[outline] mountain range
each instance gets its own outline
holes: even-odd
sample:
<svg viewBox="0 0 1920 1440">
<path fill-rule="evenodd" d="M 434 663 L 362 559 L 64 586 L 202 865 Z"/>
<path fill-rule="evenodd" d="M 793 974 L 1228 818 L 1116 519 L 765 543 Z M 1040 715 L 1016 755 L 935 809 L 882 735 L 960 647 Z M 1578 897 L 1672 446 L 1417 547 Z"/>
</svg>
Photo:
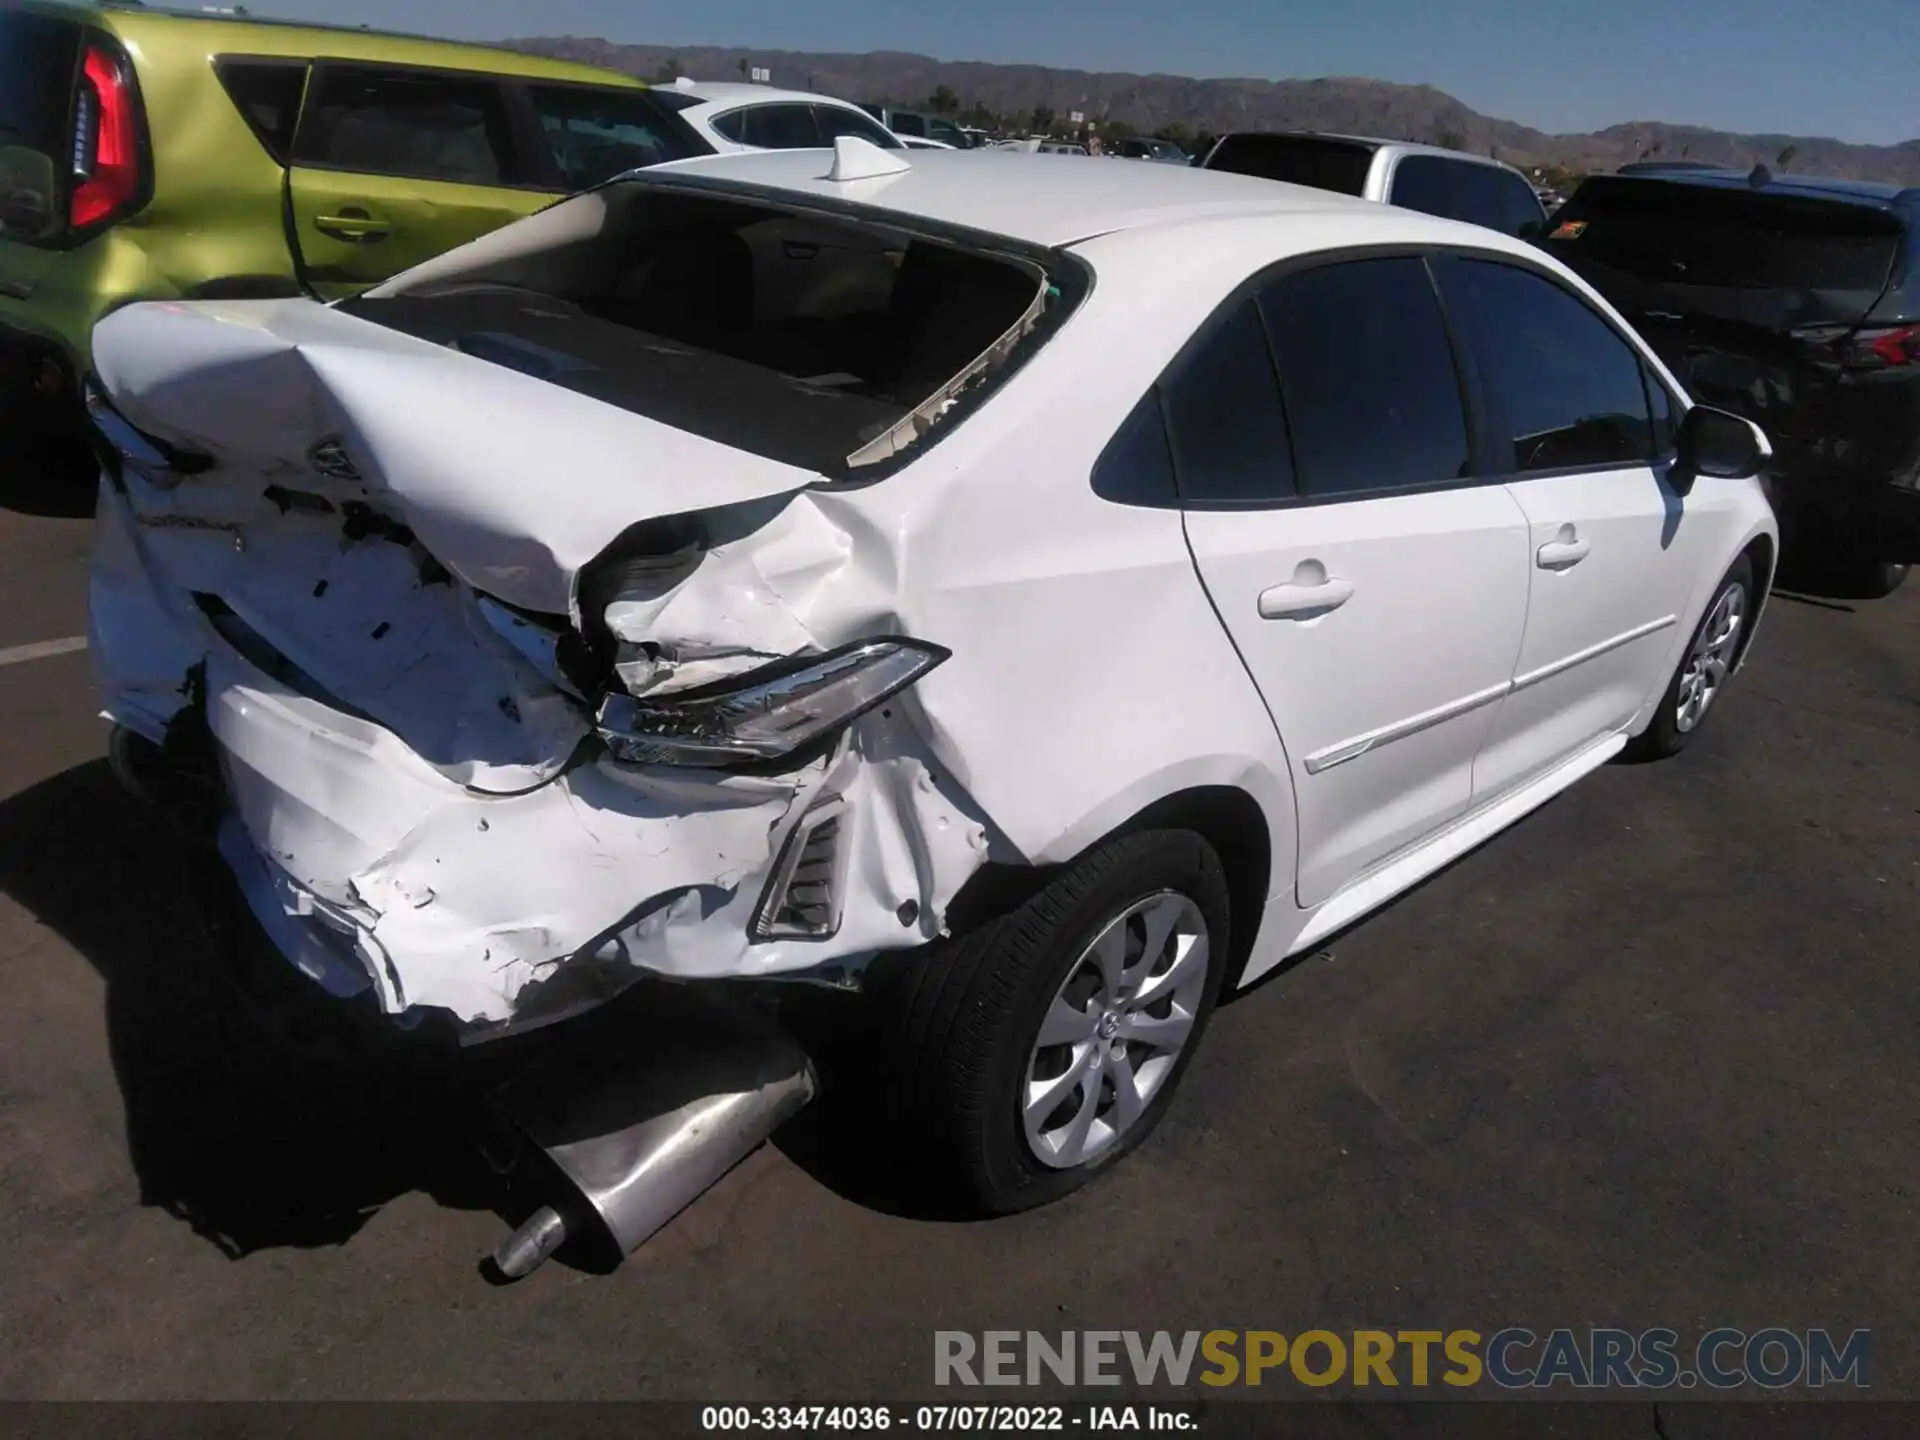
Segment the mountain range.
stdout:
<svg viewBox="0 0 1920 1440">
<path fill-rule="evenodd" d="M 1416 140 L 1497 155 L 1510 163 L 1591 173 L 1645 158 L 1697 161 L 1746 168 L 1758 163 L 1799 172 L 1920 186 L 1920 138 L 1895 145 L 1860 145 L 1819 137 L 1741 134 L 1656 122 L 1632 122 L 1585 134 L 1550 134 L 1514 122 L 1482 115 L 1439 89 L 1352 77 L 1295 80 L 1199 79 L 1163 74 L 1098 73 L 1021 64 L 949 61 L 903 52 L 841 54 L 624 44 L 584 37 L 544 37 L 501 41 L 506 48 L 581 61 L 652 79 L 670 65 L 699 80 L 744 79 L 743 66 L 769 68 L 774 86 L 918 107 L 943 86 L 967 109 L 981 103 L 998 115 L 1022 115 L 1044 106 L 1062 119 L 1075 110 L 1151 132 L 1172 125 L 1211 134 L 1239 128 L 1302 129 Z"/>
</svg>

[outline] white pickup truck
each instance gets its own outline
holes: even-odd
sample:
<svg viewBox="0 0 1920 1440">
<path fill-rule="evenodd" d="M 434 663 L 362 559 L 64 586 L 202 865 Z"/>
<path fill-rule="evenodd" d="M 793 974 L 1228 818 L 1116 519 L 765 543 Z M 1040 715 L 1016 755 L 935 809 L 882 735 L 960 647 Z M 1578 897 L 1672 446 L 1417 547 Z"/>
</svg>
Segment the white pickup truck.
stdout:
<svg viewBox="0 0 1920 1440">
<path fill-rule="evenodd" d="M 1306 132 L 1241 132 L 1224 135 L 1205 156 L 1201 167 L 1309 186 L 1477 224 L 1524 239 L 1542 238 L 1546 211 L 1524 176 L 1514 168 L 1484 156 L 1415 143 Z"/>
</svg>

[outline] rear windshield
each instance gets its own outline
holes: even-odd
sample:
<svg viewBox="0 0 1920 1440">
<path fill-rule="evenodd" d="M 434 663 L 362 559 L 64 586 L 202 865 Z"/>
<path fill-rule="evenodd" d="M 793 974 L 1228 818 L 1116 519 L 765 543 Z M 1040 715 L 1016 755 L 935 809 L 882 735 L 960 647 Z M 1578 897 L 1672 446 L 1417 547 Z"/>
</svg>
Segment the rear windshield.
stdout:
<svg viewBox="0 0 1920 1440">
<path fill-rule="evenodd" d="M 1363 143 L 1319 137 L 1243 133 L 1226 136 L 1206 159 L 1205 168 L 1293 183 L 1354 196 L 1363 196 L 1375 149 Z"/>
<path fill-rule="evenodd" d="M 0 222 L 9 234 L 28 239 L 39 238 L 59 229 L 59 160 L 71 154 L 70 105 L 80 31 L 71 22 L 15 10 L 0 9 Z"/>
<path fill-rule="evenodd" d="M 910 446 L 943 418 L 953 401 L 1020 353 L 1056 291 L 1037 261 L 918 235 L 883 224 L 623 182 L 585 193 L 341 305 L 359 316 L 518 370 L 728 446 L 832 476 L 878 463 Z"/>
<path fill-rule="evenodd" d="M 1743 290 L 1832 291 L 1878 293 L 1885 287 L 1904 234 L 1898 218 L 1873 207 L 1811 198 L 1626 178 L 1600 177 L 1585 182 L 1555 218 L 1551 249 L 1573 263 L 1597 264 L 1652 282 Z"/>
</svg>

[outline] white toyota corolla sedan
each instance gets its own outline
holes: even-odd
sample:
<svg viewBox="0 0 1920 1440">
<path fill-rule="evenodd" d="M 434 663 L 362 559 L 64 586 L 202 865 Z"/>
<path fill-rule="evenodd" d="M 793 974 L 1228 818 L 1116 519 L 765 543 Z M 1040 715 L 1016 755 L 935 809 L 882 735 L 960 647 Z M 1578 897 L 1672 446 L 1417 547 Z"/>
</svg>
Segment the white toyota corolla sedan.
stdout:
<svg viewBox="0 0 1920 1440">
<path fill-rule="evenodd" d="M 140 783 L 197 757 L 220 800 L 219 850 L 276 947 L 323 992 L 409 1022 L 431 1014 L 479 1039 L 577 1013 L 646 974 L 748 989 L 807 979 L 882 996 L 900 1125 L 979 1206 L 1002 1212 L 1061 1195 L 1127 1153 L 1163 1114 L 1219 997 L 1357 920 L 1623 752 L 1669 755 L 1699 733 L 1744 657 L 1774 568 L 1776 527 L 1755 477 L 1770 451 L 1748 421 L 1697 406 L 1605 301 L 1550 257 L 1493 232 L 1309 189 L 1173 166 L 1063 165 L 1048 156 L 886 151 L 843 137 L 834 149 L 716 157 L 616 179 L 335 306 L 288 299 L 132 305 L 98 327 L 93 408 L 106 445 L 90 637 L 123 771 Z"/>
</svg>

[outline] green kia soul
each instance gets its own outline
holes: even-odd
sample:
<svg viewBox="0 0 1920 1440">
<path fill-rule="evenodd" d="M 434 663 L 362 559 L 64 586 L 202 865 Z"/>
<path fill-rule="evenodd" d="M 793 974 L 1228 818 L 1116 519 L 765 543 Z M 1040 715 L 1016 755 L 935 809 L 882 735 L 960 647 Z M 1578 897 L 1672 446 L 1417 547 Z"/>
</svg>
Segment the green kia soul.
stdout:
<svg viewBox="0 0 1920 1440">
<path fill-rule="evenodd" d="M 0 0 L 0 462 L 90 474 L 79 395 L 94 323 L 130 300 L 347 295 L 585 187 L 632 168 L 710 152 L 675 113 L 676 96 L 610 71 L 492 49 L 377 33 L 152 9 L 135 3 L 74 5 Z"/>
</svg>

